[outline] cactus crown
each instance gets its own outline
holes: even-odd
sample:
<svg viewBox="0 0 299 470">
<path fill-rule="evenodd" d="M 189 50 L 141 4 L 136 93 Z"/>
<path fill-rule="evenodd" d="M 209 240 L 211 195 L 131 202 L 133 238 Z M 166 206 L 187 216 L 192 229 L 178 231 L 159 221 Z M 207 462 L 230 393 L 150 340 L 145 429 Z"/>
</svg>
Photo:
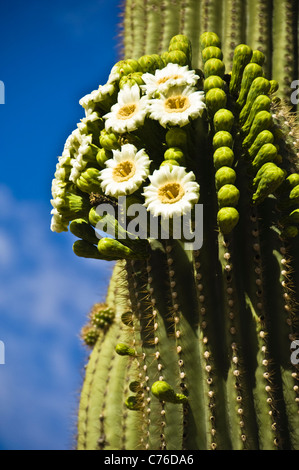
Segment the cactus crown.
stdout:
<svg viewBox="0 0 299 470">
<path fill-rule="evenodd" d="M 91 323 L 83 335 L 89 345 L 95 345 L 87 371 L 79 412 L 79 448 L 195 449 L 200 448 L 295 448 L 298 444 L 298 376 L 289 359 L 290 340 L 296 340 L 298 293 L 293 289 L 298 281 L 291 267 L 298 262 L 297 242 L 299 219 L 298 129 L 290 110 L 275 94 L 279 83 L 265 78 L 262 53 L 242 44 L 235 48 L 231 70 L 226 70 L 219 37 L 211 32 L 200 35 L 203 70 L 192 69 L 191 43 L 185 35 L 173 36 L 166 52 L 119 61 L 112 69 L 107 83 L 80 100 L 86 114 L 68 140 L 58 163 L 53 187 L 52 231 L 70 230 L 78 238 L 72 249 L 79 256 L 118 261 L 107 300 L 110 310 L 91 316 Z M 187 214 L 194 232 L 201 225 L 203 243 L 196 250 L 183 230 L 177 238 L 176 223 Z M 144 209 L 145 217 L 134 220 L 135 204 Z M 198 221 L 196 209 L 202 203 L 205 216 Z M 153 236 L 150 221 L 158 228 Z M 282 358 L 274 350 L 278 343 Z M 169 229 L 165 238 L 165 221 Z M 120 427 L 115 430 L 115 418 Z"/>
</svg>

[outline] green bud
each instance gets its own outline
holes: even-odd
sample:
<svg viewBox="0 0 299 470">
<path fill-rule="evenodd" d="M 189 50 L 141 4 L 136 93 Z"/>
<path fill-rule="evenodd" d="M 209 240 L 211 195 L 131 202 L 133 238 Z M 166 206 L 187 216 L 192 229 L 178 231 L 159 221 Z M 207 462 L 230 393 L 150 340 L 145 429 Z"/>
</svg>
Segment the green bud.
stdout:
<svg viewBox="0 0 299 470">
<path fill-rule="evenodd" d="M 184 42 L 180 41 L 176 41 L 169 45 L 169 49 L 168 52 L 177 51 L 181 51 L 188 57 L 189 61 L 189 64 L 191 61 L 191 54 L 192 56 L 191 44 L 189 43 Z"/>
<path fill-rule="evenodd" d="M 110 151 L 121 148 L 118 141 L 119 135 L 111 131 L 107 131 L 106 129 L 103 129 L 100 134 L 99 140 L 101 147 L 106 150 Z"/>
<path fill-rule="evenodd" d="M 270 95 L 275 93 L 279 89 L 279 85 L 278 81 L 274 80 L 270 80 L 270 88 L 269 93 Z"/>
<path fill-rule="evenodd" d="M 217 194 L 218 203 L 220 208 L 225 207 L 235 207 L 238 203 L 240 195 L 240 193 L 238 189 L 232 184 L 225 184 L 225 185 L 221 187 Z"/>
<path fill-rule="evenodd" d="M 182 51 L 177 50 L 166 53 L 167 54 L 163 55 L 163 58 L 166 64 L 171 63 L 175 63 L 181 66 L 189 65 L 189 60 L 187 56 L 183 51 Z"/>
<path fill-rule="evenodd" d="M 253 50 L 251 61 L 253 63 L 255 63 L 261 66 L 263 66 L 266 58 L 264 53 L 258 50 Z"/>
<path fill-rule="evenodd" d="M 84 197 L 74 194 L 66 193 L 63 198 L 55 199 L 55 207 L 61 215 L 69 220 L 85 215 L 89 210 L 90 205 L 88 200 Z"/>
<path fill-rule="evenodd" d="M 205 78 L 216 75 L 222 78 L 224 77 L 225 71 L 225 67 L 224 63 L 220 59 L 214 58 L 207 60 L 204 65 L 204 74 Z"/>
<path fill-rule="evenodd" d="M 101 256 L 115 260 L 120 259 L 136 259 L 137 257 L 135 253 L 129 248 L 121 243 L 117 240 L 110 238 L 105 237 L 100 239 L 98 243 L 98 251 Z"/>
<path fill-rule="evenodd" d="M 151 54 L 153 55 L 143 55 L 143 56 L 139 58 L 138 62 L 140 66 L 143 73 L 153 73 L 158 69 L 161 67 L 161 57 L 155 54 Z"/>
<path fill-rule="evenodd" d="M 172 45 L 179 42 L 189 44 L 187 45 L 191 45 L 189 38 L 185 35 L 181 34 L 179 34 L 172 37 L 169 44 Z"/>
<path fill-rule="evenodd" d="M 260 132 L 271 129 L 273 125 L 272 116 L 270 112 L 266 111 L 260 111 L 255 117 L 254 119 L 249 133 L 243 142 L 243 147 L 248 148 L 252 145 Z"/>
<path fill-rule="evenodd" d="M 218 88 L 223 89 L 225 84 L 224 80 L 220 77 L 216 75 L 211 75 L 205 79 L 204 82 L 204 90 L 206 94 L 210 89 L 214 88 Z"/>
<path fill-rule="evenodd" d="M 252 83 L 253 82 L 255 78 L 263 76 L 263 71 L 262 67 L 257 64 L 253 63 L 249 63 L 244 69 L 243 75 L 242 77 L 240 93 L 238 98 L 237 103 L 241 108 L 245 105 L 248 93 Z"/>
<path fill-rule="evenodd" d="M 81 218 L 72 221 L 69 228 L 70 228 L 71 233 L 77 237 L 86 241 L 93 244 L 97 244 L 99 240 L 99 239 L 96 235 L 94 229 L 85 219 Z"/>
<path fill-rule="evenodd" d="M 140 411 L 141 409 L 141 404 L 139 399 L 135 396 L 130 396 L 126 399 L 125 403 L 126 407 L 130 410 L 135 411 Z"/>
<path fill-rule="evenodd" d="M 218 225 L 221 232 L 225 235 L 230 234 L 237 224 L 239 220 L 239 214 L 237 210 L 233 207 L 223 207 L 218 211 L 217 218 Z"/>
<path fill-rule="evenodd" d="M 120 343 L 116 345 L 115 350 L 118 355 L 125 356 L 136 356 L 136 351 L 132 348 L 123 343 Z"/>
<path fill-rule="evenodd" d="M 215 181 L 216 189 L 218 192 L 220 188 L 225 185 L 232 185 L 235 183 L 236 179 L 236 173 L 232 168 L 225 166 L 223 166 L 217 170 L 215 176 Z"/>
<path fill-rule="evenodd" d="M 258 78 L 254 79 L 251 85 L 247 96 L 246 103 L 244 107 L 240 113 L 240 121 L 241 125 L 244 124 L 256 99 L 258 97 L 261 95 L 265 95 L 269 92 L 270 88 L 270 82 L 266 79 L 263 77 L 256 77 Z"/>
<path fill-rule="evenodd" d="M 253 204 L 258 204 L 264 201 L 265 198 L 274 192 L 281 185 L 285 178 L 285 172 L 272 162 L 268 162 L 263 165 L 259 170 L 256 176 L 253 181 L 253 187 L 257 188 L 252 198 Z"/>
<path fill-rule="evenodd" d="M 180 148 L 176 147 L 170 147 L 172 148 L 167 149 L 165 153 L 164 154 L 164 159 L 167 160 L 173 160 L 177 162 L 178 162 L 179 166 L 185 166 L 185 158 L 184 154 Z"/>
<path fill-rule="evenodd" d="M 277 156 L 277 149 L 273 144 L 269 143 L 267 143 L 262 146 L 259 151 L 252 163 L 252 167 L 255 172 L 256 172 L 260 169 L 263 164 L 269 162 L 273 162 L 276 160 Z"/>
<path fill-rule="evenodd" d="M 225 131 L 222 131 L 218 132 L 214 135 L 212 144 L 214 149 L 215 150 L 221 147 L 228 147 L 232 149 L 233 145 L 233 138 L 231 134 L 229 132 Z"/>
<path fill-rule="evenodd" d="M 267 96 L 263 95 L 259 95 L 255 100 L 251 108 L 250 112 L 246 121 L 243 127 L 242 128 L 242 132 L 244 133 L 248 133 L 253 122 L 254 118 L 258 112 L 263 111 L 270 111 L 271 103 L 271 99 Z"/>
<path fill-rule="evenodd" d="M 299 173 L 293 173 L 287 177 L 284 183 L 284 185 L 287 190 L 290 190 L 296 186 L 299 185 Z"/>
<path fill-rule="evenodd" d="M 274 137 L 272 133 L 268 130 L 263 130 L 265 131 L 260 132 L 249 149 L 248 150 L 249 155 L 252 160 L 255 157 L 262 146 L 267 143 L 273 143 L 274 141 Z"/>
<path fill-rule="evenodd" d="M 225 92 L 221 89 L 217 88 L 213 88 L 208 91 L 206 95 L 206 103 L 209 115 L 213 116 L 219 109 L 224 108 L 225 108 L 227 101 L 227 97 Z"/>
<path fill-rule="evenodd" d="M 136 84 L 139 86 L 144 84 L 144 82 L 142 78 L 143 73 L 141 72 L 134 72 L 136 73 L 131 73 L 122 77 L 120 80 L 119 84 L 119 88 L 122 89 L 125 85 L 129 85 L 131 87 Z"/>
<path fill-rule="evenodd" d="M 154 382 L 151 388 L 151 391 L 153 395 L 161 401 L 169 402 L 175 404 L 186 403 L 188 402 L 188 398 L 184 395 L 175 393 L 172 387 L 166 382 L 161 380 L 158 381 Z"/>
<path fill-rule="evenodd" d="M 121 77 L 129 74 L 142 71 L 140 65 L 138 61 L 134 59 L 128 59 L 126 60 L 122 60 L 115 64 L 115 70 L 119 73 Z"/>
<path fill-rule="evenodd" d="M 222 61 L 223 57 L 223 55 L 222 50 L 218 47 L 212 46 L 210 46 L 203 49 L 202 54 L 202 58 L 204 63 L 208 60 L 214 58 L 218 59 Z"/>
<path fill-rule="evenodd" d="M 167 131 L 166 136 L 166 142 L 168 147 L 185 147 L 187 143 L 187 134 L 185 130 L 181 128 L 173 127 Z"/>
<path fill-rule="evenodd" d="M 73 245 L 73 250 L 76 255 L 80 257 L 96 259 L 101 259 L 110 260 L 110 258 L 101 257 L 98 251 L 96 246 L 84 240 L 77 240 Z"/>
<path fill-rule="evenodd" d="M 89 194 L 93 193 L 91 192 L 98 193 L 102 193 L 100 179 L 99 181 L 100 170 L 93 168 L 89 168 L 83 172 L 77 180 L 76 184 L 80 190 Z"/>
<path fill-rule="evenodd" d="M 206 47 L 213 46 L 220 48 L 221 48 L 221 42 L 219 37 L 216 33 L 212 32 L 205 32 L 201 34 L 200 39 L 200 44 L 201 50 L 204 50 Z"/>
<path fill-rule="evenodd" d="M 105 163 L 108 159 L 112 158 L 112 152 L 110 151 L 108 151 L 103 148 L 101 148 L 98 152 L 96 158 L 96 160 L 98 164 L 101 168 L 105 168 Z"/>
<path fill-rule="evenodd" d="M 216 132 L 221 131 L 226 131 L 230 132 L 234 123 L 234 116 L 232 112 L 226 109 L 219 109 L 215 114 L 213 119 L 214 127 Z"/>
<path fill-rule="evenodd" d="M 215 169 L 217 170 L 223 166 L 226 166 L 230 167 L 233 165 L 234 159 L 234 153 L 231 148 L 227 147 L 219 147 L 214 153 L 213 157 L 213 161 Z"/>
<path fill-rule="evenodd" d="M 292 204 L 293 203 L 299 203 L 299 184 L 292 189 L 290 193 L 289 198 Z"/>
<path fill-rule="evenodd" d="M 230 83 L 229 87 L 230 93 L 234 95 L 238 93 L 241 85 L 242 77 L 244 69 L 251 59 L 252 55 L 252 49 L 248 46 L 243 44 L 239 44 L 235 49 L 234 53 L 232 71 Z"/>
</svg>

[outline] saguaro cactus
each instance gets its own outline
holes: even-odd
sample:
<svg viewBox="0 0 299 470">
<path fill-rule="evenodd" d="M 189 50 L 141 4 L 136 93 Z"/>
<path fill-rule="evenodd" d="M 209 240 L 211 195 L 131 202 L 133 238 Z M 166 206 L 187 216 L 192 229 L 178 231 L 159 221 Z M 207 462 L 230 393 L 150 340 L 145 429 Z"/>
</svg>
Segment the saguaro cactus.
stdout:
<svg viewBox="0 0 299 470">
<path fill-rule="evenodd" d="M 299 449 L 298 327 L 299 275 L 299 196 L 298 129 L 295 115 L 278 95 L 279 83 L 267 75 L 263 65 L 267 61 L 264 53 L 242 42 L 234 47 L 232 62 L 226 63 L 219 34 L 203 31 L 197 41 L 197 2 L 184 2 L 184 11 L 178 10 L 178 2 L 146 2 L 148 9 L 141 9 L 141 2 L 127 2 L 125 25 L 143 35 L 142 14 L 147 14 L 145 38 L 152 53 L 139 55 L 132 49 L 141 45 L 128 35 L 125 40 L 127 50 L 131 47 L 132 57 L 120 61 L 113 67 L 106 84 L 80 100 L 86 114 L 67 141 L 58 163 L 53 184 L 53 206 L 52 231 L 69 230 L 78 238 L 72 247 L 78 256 L 115 261 L 115 266 L 106 302 L 95 305 L 81 335 L 91 349 L 81 396 L 78 419 L 78 449 L 161 449 L 165 450 L 196 449 Z M 175 34 L 166 45 L 168 31 L 175 33 L 178 14 L 184 34 Z M 194 57 L 193 43 L 200 50 L 202 68 Z M 238 12 L 242 2 L 225 2 Z M 215 2 L 206 2 L 208 7 L 206 21 Z M 161 3 L 164 15 L 157 24 Z M 159 31 L 159 48 L 155 41 Z"/>
</svg>

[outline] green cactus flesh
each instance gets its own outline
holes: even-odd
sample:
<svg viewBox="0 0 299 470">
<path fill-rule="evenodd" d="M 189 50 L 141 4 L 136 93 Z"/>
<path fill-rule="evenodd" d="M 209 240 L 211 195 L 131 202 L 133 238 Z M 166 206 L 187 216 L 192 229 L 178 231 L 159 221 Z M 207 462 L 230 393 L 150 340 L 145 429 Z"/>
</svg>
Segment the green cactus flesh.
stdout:
<svg viewBox="0 0 299 470">
<path fill-rule="evenodd" d="M 159 55 L 144 55 L 120 61 L 113 67 L 107 84 L 81 100 L 86 114 L 67 141 L 53 180 L 53 208 L 52 231 L 70 230 L 78 239 L 74 244 L 74 252 L 80 256 L 114 261 L 114 270 L 105 304 L 96 305 L 82 331 L 82 337 L 90 349 L 79 407 L 77 448 L 81 450 L 152 449 L 172 450 L 221 449 L 246 450 L 299 449 L 299 414 L 298 361 L 291 360 L 292 346 L 298 342 L 299 262 L 299 171 L 296 121 L 286 105 L 273 92 L 277 85 L 265 78 L 260 55 L 245 45 L 236 47 L 232 63 L 227 65 L 218 34 L 204 32 L 197 43 L 201 45 L 203 70 L 191 70 L 191 43 L 186 35 L 176 35 Z M 146 207 L 148 217 L 160 224 L 166 212 L 173 223 L 175 215 L 191 207 L 192 223 L 202 228 L 202 245 L 195 247 L 182 237 L 151 235 L 146 222 L 145 237 L 133 231 L 139 230 L 132 217 L 127 228 L 121 222 L 119 196 L 124 196 L 127 212 L 135 202 Z M 163 18 L 164 26 L 172 30 L 172 22 L 179 11 L 174 3 L 172 15 L 166 10 Z M 154 9 L 148 12 L 147 28 L 158 31 L 160 27 Z M 114 238 L 97 234 L 98 222 L 114 231 Z M 202 203 L 204 217 L 199 222 L 194 211 Z M 132 8 L 134 26 L 141 11 Z M 160 115 L 155 106 L 163 100 L 164 110 Z M 190 18 L 185 17 L 185 29 L 191 31 Z M 105 215 L 97 209 L 103 204 L 106 209 Z"/>
</svg>

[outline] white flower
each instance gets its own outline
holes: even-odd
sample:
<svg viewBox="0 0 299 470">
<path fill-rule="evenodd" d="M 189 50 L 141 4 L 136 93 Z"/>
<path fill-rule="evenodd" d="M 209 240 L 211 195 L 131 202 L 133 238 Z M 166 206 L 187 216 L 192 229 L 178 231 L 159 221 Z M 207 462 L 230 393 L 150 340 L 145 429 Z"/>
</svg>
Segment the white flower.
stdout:
<svg viewBox="0 0 299 470">
<path fill-rule="evenodd" d="M 200 116 L 201 116 L 205 108 L 204 97 L 204 91 L 195 91 L 195 88 L 188 86 L 186 87 L 172 87 L 165 94 L 161 94 L 159 98 L 149 100 L 149 117 L 155 120 L 158 120 L 163 127 L 170 125 L 183 127 L 189 123 L 191 119 L 195 119 Z"/>
<path fill-rule="evenodd" d="M 51 221 L 51 228 L 50 226 L 51 231 L 59 233 L 68 231 L 68 223 L 65 222 L 62 216 L 55 207 L 51 212 L 52 216 Z"/>
<path fill-rule="evenodd" d="M 115 90 L 115 86 L 111 83 L 107 83 L 104 85 L 100 85 L 98 89 L 93 91 L 85 96 L 79 100 L 79 104 L 85 109 L 86 115 L 86 116 L 90 116 L 94 111 L 94 104 L 103 101 L 107 98 L 111 97 L 113 94 Z"/>
<path fill-rule="evenodd" d="M 134 193 L 142 184 L 147 178 L 149 174 L 150 160 L 144 149 L 138 151 L 134 145 L 130 144 L 126 144 L 121 147 L 121 150 L 113 150 L 113 158 L 106 161 L 106 167 L 100 174 L 101 186 L 106 195 L 116 197 L 128 195 Z"/>
<path fill-rule="evenodd" d="M 184 167 L 164 165 L 158 170 L 154 171 L 153 175 L 149 176 L 151 183 L 149 186 L 144 188 L 144 193 L 145 201 L 144 205 L 153 216 L 161 216 L 165 218 L 170 218 L 174 216 L 180 216 L 185 214 L 192 209 L 199 199 L 199 185 L 195 180 L 195 176 L 193 172 L 186 172 Z"/>
<path fill-rule="evenodd" d="M 145 84 L 140 87 L 150 96 L 154 95 L 156 91 L 157 92 L 162 93 L 166 93 L 170 87 L 177 86 L 195 86 L 199 78 L 199 76 L 195 74 L 195 70 L 189 70 L 188 66 L 179 66 L 178 64 L 170 63 L 164 68 L 156 70 L 154 75 L 149 73 L 142 74 L 142 78 Z"/>
<path fill-rule="evenodd" d="M 103 116 L 106 121 L 105 126 L 107 130 L 112 130 L 117 133 L 123 133 L 133 131 L 143 124 L 147 111 L 147 105 L 148 101 L 147 97 L 140 98 L 140 90 L 138 85 L 136 84 L 131 87 L 127 84 L 119 91 L 117 104 L 112 105 L 111 112 Z"/>
<path fill-rule="evenodd" d="M 88 162 L 86 158 L 83 157 L 89 153 L 90 149 L 90 145 L 92 144 L 92 135 L 82 135 L 82 138 L 81 143 L 79 147 L 78 152 L 75 157 L 71 161 L 72 170 L 69 178 L 72 182 L 76 183 L 77 179 L 79 178 L 81 174 L 84 170 Z"/>
</svg>

